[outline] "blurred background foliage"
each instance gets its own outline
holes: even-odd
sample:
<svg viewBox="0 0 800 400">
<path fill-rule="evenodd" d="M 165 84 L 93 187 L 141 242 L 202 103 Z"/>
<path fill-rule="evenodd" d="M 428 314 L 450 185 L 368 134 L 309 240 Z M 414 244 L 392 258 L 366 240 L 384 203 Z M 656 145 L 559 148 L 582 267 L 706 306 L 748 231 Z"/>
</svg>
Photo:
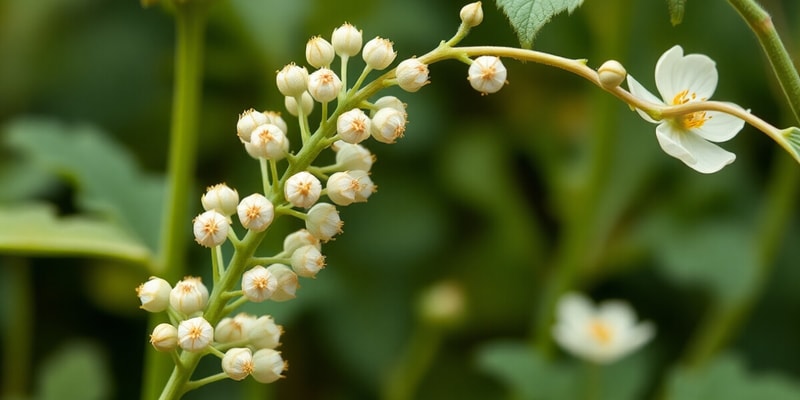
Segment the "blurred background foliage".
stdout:
<svg viewBox="0 0 800 400">
<path fill-rule="evenodd" d="M 345 234 L 323 247 L 329 266 L 314 280 L 304 280 L 296 301 L 248 306 L 249 312 L 273 314 L 286 331 L 281 349 L 290 366 L 287 379 L 266 388 L 247 383 L 218 382 L 186 397 L 196 399 L 250 395 L 254 398 L 366 399 L 378 397 L 421 325 L 416 306 L 421 292 L 438 282 L 453 282 L 464 291 L 466 312 L 459 324 L 437 332 L 439 345 L 412 398 L 463 398 L 575 398 L 585 378 L 579 362 L 558 352 L 543 354 L 530 350 L 544 293 L 554 270 L 575 266 L 576 287 L 597 299 L 623 298 L 659 329 L 655 340 L 642 351 L 609 368 L 601 398 L 735 398 L 800 394 L 800 324 L 798 190 L 800 168 L 764 135 L 749 127 L 723 146 L 737 154 L 736 162 L 715 175 L 701 175 L 660 151 L 651 126 L 618 101 L 579 78 L 554 68 L 508 60 L 509 85 L 496 95 L 480 96 L 466 82 L 466 65 L 451 61 L 431 66 L 431 84 L 414 94 L 388 90 L 408 104 L 409 127 L 398 145 L 367 144 L 378 157 L 372 175 L 380 190 L 369 202 L 341 209 Z M 55 216 L 83 215 L 116 221 L 146 246 L 130 250 L 129 257 L 42 257 L 38 251 L 7 251 L 0 257 L 5 395 L 23 394 L 42 399 L 139 397 L 143 351 L 148 351 L 146 321 L 133 289 L 151 274 L 135 256 L 156 243 L 170 117 L 174 33 L 172 16 L 157 7 L 144 10 L 136 1 L 66 0 L 1 0 L 0 9 L 0 208 L 8 217 L 22 204 L 51 204 Z M 238 114 L 246 108 L 283 110 L 283 100 L 274 86 L 274 72 L 292 60 L 304 64 L 304 44 L 312 35 L 328 36 L 346 20 L 364 31 L 365 39 L 380 36 L 393 40 L 399 59 L 423 54 L 456 31 L 461 1 L 221 0 L 210 8 L 194 212 L 205 187 L 223 181 L 245 194 L 259 189 L 258 165 L 242 151 L 234 129 Z M 733 101 L 778 126 L 796 125 L 753 34 L 726 1 L 687 1 L 684 23 L 673 27 L 664 1 L 589 0 L 571 15 L 559 15 L 539 33 L 533 48 L 571 58 L 587 58 L 592 68 L 611 58 L 621 61 L 638 80 L 654 91 L 653 69 L 660 54 L 675 44 L 715 59 L 721 79 L 714 99 Z M 484 3 L 485 19 L 462 43 L 516 46 L 516 36 L 492 1 Z M 791 53 L 800 54 L 800 3 L 790 0 L 764 0 Z M 715 314 L 731 324 L 725 355 L 691 369 L 705 352 L 716 353 L 700 338 Z M 186 241 L 193 275 L 208 274 L 207 251 Z M 298 227 L 295 221 L 281 221 L 263 252 L 281 248 L 282 234 Z M 26 223 L 4 219 L 6 237 Z M 217 360 L 202 364 L 207 373 L 218 370 Z"/>
</svg>

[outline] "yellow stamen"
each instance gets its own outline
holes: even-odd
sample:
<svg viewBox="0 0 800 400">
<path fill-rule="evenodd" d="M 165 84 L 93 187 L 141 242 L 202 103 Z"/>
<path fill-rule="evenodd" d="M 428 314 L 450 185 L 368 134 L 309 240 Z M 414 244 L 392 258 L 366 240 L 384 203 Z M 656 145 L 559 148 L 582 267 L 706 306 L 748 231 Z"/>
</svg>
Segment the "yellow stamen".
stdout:
<svg viewBox="0 0 800 400">
<path fill-rule="evenodd" d="M 593 320 L 590 324 L 589 329 L 591 334 L 600 344 L 605 345 L 610 344 L 612 337 L 612 332 L 610 328 L 603 321 L 599 320 Z"/>
<path fill-rule="evenodd" d="M 686 114 L 679 118 L 678 120 L 683 128 L 688 129 L 698 128 L 704 125 L 705 122 L 711 118 L 705 111 L 697 111 L 697 112 Z M 680 105 L 685 104 L 691 101 L 697 101 L 697 96 L 695 92 L 690 92 L 686 89 L 676 94 L 672 101 L 672 105 Z M 707 99 L 703 98 L 699 101 L 704 101 Z"/>
</svg>

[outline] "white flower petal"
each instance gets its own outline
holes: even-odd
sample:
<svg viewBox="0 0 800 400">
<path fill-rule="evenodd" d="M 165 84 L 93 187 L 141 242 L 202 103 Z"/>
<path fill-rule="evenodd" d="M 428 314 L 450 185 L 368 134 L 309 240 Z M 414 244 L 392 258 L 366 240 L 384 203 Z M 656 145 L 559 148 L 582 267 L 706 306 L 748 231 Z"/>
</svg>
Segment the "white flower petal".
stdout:
<svg viewBox="0 0 800 400">
<path fill-rule="evenodd" d="M 627 77 L 627 79 L 629 90 L 634 96 L 654 104 L 659 105 L 663 104 L 663 101 L 650 92 L 642 85 L 637 81 L 629 74 Z M 654 123 L 659 123 L 652 118 L 645 112 L 637 108 L 636 111 L 642 118 L 649 122 Z"/>
<path fill-rule="evenodd" d="M 656 86 L 665 103 L 671 104 L 676 95 L 685 90 L 695 93 L 697 97 L 696 100 L 707 100 L 714 93 L 718 80 L 718 76 L 714 61 L 702 54 L 691 54 L 683 57 L 683 49 L 676 45 L 662 55 L 656 65 L 655 74 Z"/>
<path fill-rule="evenodd" d="M 664 151 L 668 154 L 683 161 L 685 164 L 699 172 L 707 174 L 717 172 L 726 165 L 732 163 L 735 159 L 735 154 L 729 152 L 714 144 L 707 141 L 698 135 L 691 131 L 679 131 L 666 122 L 659 125 L 656 130 L 658 141 Z"/>
<path fill-rule="evenodd" d="M 723 142 L 731 139 L 744 127 L 744 120 L 740 119 L 729 114 L 712 111 L 707 112 L 708 120 L 700 127 L 691 130 L 696 133 L 704 139 L 715 142 Z"/>
<path fill-rule="evenodd" d="M 636 321 L 634 312 L 628 304 L 624 302 L 615 300 L 610 300 L 600 304 L 597 311 L 598 318 L 606 322 L 611 326 L 621 327 L 623 330 L 634 326 Z"/>
</svg>

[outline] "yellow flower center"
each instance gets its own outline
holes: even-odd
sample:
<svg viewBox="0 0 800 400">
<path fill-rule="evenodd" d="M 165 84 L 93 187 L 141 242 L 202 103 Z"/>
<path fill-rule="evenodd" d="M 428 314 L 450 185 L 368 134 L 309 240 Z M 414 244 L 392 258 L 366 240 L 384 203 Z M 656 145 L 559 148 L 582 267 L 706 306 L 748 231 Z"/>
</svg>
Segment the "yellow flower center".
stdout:
<svg viewBox="0 0 800 400">
<path fill-rule="evenodd" d="M 680 117 L 678 120 L 682 127 L 686 129 L 698 128 L 704 125 L 705 122 L 711 118 L 705 111 L 697 111 L 697 112 L 686 114 Z M 697 100 L 697 96 L 695 92 L 690 92 L 686 89 L 676 94 L 672 101 L 672 105 L 680 105 Z M 705 98 L 701 98 L 700 101 L 705 101 Z"/>
<path fill-rule="evenodd" d="M 598 320 L 593 320 L 589 326 L 589 330 L 592 337 L 597 340 L 600 344 L 605 345 L 609 344 L 612 338 L 612 334 L 613 334 L 611 330 L 604 321 Z"/>
</svg>

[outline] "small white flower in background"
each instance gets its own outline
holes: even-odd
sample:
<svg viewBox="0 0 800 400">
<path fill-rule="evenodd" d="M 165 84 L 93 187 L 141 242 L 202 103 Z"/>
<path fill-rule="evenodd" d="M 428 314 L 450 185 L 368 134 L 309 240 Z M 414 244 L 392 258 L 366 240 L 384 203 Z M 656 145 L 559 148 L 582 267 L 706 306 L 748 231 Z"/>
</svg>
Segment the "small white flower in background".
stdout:
<svg viewBox="0 0 800 400">
<path fill-rule="evenodd" d="M 268 122 L 266 115 L 251 108 L 251 109 L 246 110 L 239 116 L 239 120 L 237 122 L 237 134 L 242 142 L 246 142 L 250 141 L 250 137 L 255 128 Z"/>
<path fill-rule="evenodd" d="M 237 213 L 242 226 L 249 230 L 260 232 L 269 227 L 274 218 L 274 206 L 268 199 L 259 193 L 255 193 L 248 196 L 241 200 L 237 207 Z"/>
<path fill-rule="evenodd" d="M 302 110 L 304 115 L 310 115 L 313 110 L 314 106 L 314 100 L 307 91 L 301 95 L 300 100 L 300 107 Z M 295 117 L 299 116 L 297 99 L 295 97 L 287 96 L 285 98 L 285 106 L 288 112 Z"/>
<path fill-rule="evenodd" d="M 253 355 L 253 360 L 254 368 L 251 374 L 256 381 L 262 383 L 271 383 L 283 377 L 282 372 L 287 369 L 287 365 L 278 351 L 271 349 L 263 349 L 256 351 Z"/>
<path fill-rule="evenodd" d="M 306 171 L 301 171 L 288 178 L 284 187 L 285 199 L 295 207 L 308 208 L 312 206 L 319 199 L 321 192 L 321 184 L 318 178 Z"/>
<path fill-rule="evenodd" d="M 253 372 L 254 366 L 252 352 L 249 348 L 230 348 L 224 355 L 221 361 L 221 366 L 223 370 L 231 379 L 239 381 L 244 379 Z"/>
<path fill-rule="evenodd" d="M 363 141 L 370 137 L 371 131 L 371 120 L 361 109 L 355 108 L 341 114 L 337 120 L 337 133 L 342 140 L 348 143 L 355 144 Z"/>
<path fill-rule="evenodd" d="M 483 94 L 488 94 L 498 92 L 506 83 L 507 71 L 499 57 L 493 56 L 481 56 L 472 61 L 468 71 L 468 79 L 472 87 Z"/>
<path fill-rule="evenodd" d="M 325 258 L 321 253 L 319 249 L 313 245 L 306 245 L 297 249 L 292 253 L 291 260 L 292 269 L 295 271 L 298 276 L 309 278 L 314 278 L 319 271 L 325 267 Z"/>
<path fill-rule="evenodd" d="M 352 144 L 342 141 L 337 141 L 331 146 L 336 152 L 336 166 L 344 170 L 361 170 L 369 172 L 375 160 L 374 155 L 365 147 L 359 144 Z"/>
<path fill-rule="evenodd" d="M 181 322 L 178 327 L 178 343 L 181 348 L 187 351 L 196 352 L 204 350 L 210 345 L 213 340 L 214 335 L 213 328 L 203 317 L 195 317 Z"/>
<path fill-rule="evenodd" d="M 278 71 L 276 78 L 276 83 L 279 90 L 284 96 L 288 96 L 297 97 L 307 90 L 308 86 L 309 75 L 305 67 L 300 67 L 293 63 L 292 63 L 285 66 L 282 70 Z"/>
<path fill-rule="evenodd" d="M 277 281 L 267 269 L 262 266 L 258 265 L 243 273 L 241 286 L 245 298 L 253 302 L 262 302 L 268 299 L 273 294 L 277 287 Z"/>
<path fill-rule="evenodd" d="M 306 43 L 306 59 L 310 65 L 316 68 L 329 67 L 335 56 L 334 49 L 331 43 L 319 36 L 314 36 Z"/>
<path fill-rule="evenodd" d="M 176 310 L 187 315 L 203 310 L 206 306 L 208 300 L 209 294 L 207 287 L 203 284 L 200 277 L 185 277 L 183 280 L 179 281 L 171 291 L 169 301 L 171 306 Z"/>
<path fill-rule="evenodd" d="M 320 68 L 309 75 L 308 82 L 308 93 L 317 101 L 321 103 L 329 102 L 335 100 L 342 88 L 342 83 L 338 75 L 328 68 Z"/>
<path fill-rule="evenodd" d="M 251 136 L 250 142 L 244 142 L 248 154 L 255 158 L 262 158 L 272 160 L 279 160 L 284 158 L 288 152 L 289 142 L 284 131 L 277 125 L 270 123 L 258 126 L 254 131 Z"/>
<path fill-rule="evenodd" d="M 141 304 L 140 308 L 150 312 L 160 312 L 165 310 L 169 305 L 170 293 L 172 289 L 169 283 L 164 279 L 156 277 L 152 277 L 147 281 L 136 288 L 136 293 L 140 300 Z"/>
<path fill-rule="evenodd" d="M 596 306 L 585 296 L 575 293 L 566 293 L 559 301 L 557 305 L 556 322 L 552 331 L 554 339 L 561 347 L 575 356 L 599 364 L 606 364 L 611 363 L 638 349 L 650 340 L 654 334 L 654 328 L 650 322 L 637 323 L 635 314 L 630 305 L 624 302 L 612 300 L 603 302 Z"/>
<path fill-rule="evenodd" d="M 193 222 L 193 231 L 196 242 L 205 247 L 213 247 L 221 245 L 226 240 L 230 226 L 227 217 L 214 210 L 208 210 L 196 217 Z"/>
<path fill-rule="evenodd" d="M 397 54 L 393 49 L 393 43 L 387 39 L 376 37 L 365 44 L 363 49 L 362 56 L 367 66 L 375 70 L 382 70 L 388 67 L 394 60 Z"/>
<path fill-rule="evenodd" d="M 156 326 L 150 336 L 150 342 L 157 351 L 165 352 L 174 350 L 177 346 L 178 340 L 178 332 L 177 328 L 170 324 L 166 323 L 161 323 Z"/>
<path fill-rule="evenodd" d="M 283 243 L 283 254 L 290 255 L 297 249 L 306 245 L 312 245 L 318 249 L 321 249 L 321 241 L 318 239 L 305 229 L 300 229 L 286 236 Z"/>
<path fill-rule="evenodd" d="M 408 92 L 415 92 L 429 83 L 429 72 L 427 64 L 422 63 L 416 58 L 411 58 L 400 62 L 396 68 L 396 77 L 398 81 L 398 85 L 404 90 Z"/>
<path fill-rule="evenodd" d="M 273 264 L 266 268 L 276 279 L 278 283 L 275 291 L 271 297 L 271 300 L 279 302 L 290 300 L 296 297 L 296 291 L 298 287 L 298 278 L 296 273 L 287 266 L 283 264 Z"/>
<path fill-rule="evenodd" d="M 256 319 L 256 321 L 248 325 L 247 334 L 248 339 L 251 345 L 258 349 L 266 348 L 273 349 L 280 345 L 280 338 L 283 332 L 282 326 L 276 324 L 273 318 L 267 314 Z"/>
<path fill-rule="evenodd" d="M 216 325 L 214 336 L 216 341 L 220 343 L 228 343 L 241 341 L 247 339 L 247 334 L 250 327 L 256 320 L 255 316 L 245 313 L 240 313 L 233 317 L 225 317 Z"/>
<path fill-rule="evenodd" d="M 214 210 L 226 216 L 229 216 L 235 213 L 239 200 L 238 192 L 236 190 L 229 187 L 224 183 L 221 183 L 207 188 L 207 192 L 201 197 L 201 202 L 205 210 Z"/>
<path fill-rule="evenodd" d="M 744 121 L 728 114 L 714 111 L 702 111 L 660 121 L 655 120 L 642 110 L 636 109 L 640 116 L 648 122 L 657 123 L 656 133 L 659 144 L 666 153 L 681 160 L 690 167 L 701 173 L 715 173 L 735 160 L 735 155 L 712 143 L 726 141 L 734 137 L 743 127 Z M 713 94 L 717 86 L 718 76 L 714 61 L 702 54 L 683 55 L 683 49 L 679 46 L 674 46 L 663 54 L 658 61 L 655 70 L 656 86 L 663 100 L 657 98 L 630 75 L 627 76 L 628 87 L 633 95 L 654 104 L 672 106 L 708 100 Z"/>
<path fill-rule="evenodd" d="M 306 229 L 313 235 L 323 242 L 327 242 L 336 235 L 342 232 L 342 227 L 343 223 L 335 206 L 328 203 L 317 203 L 307 212 L 306 225 Z"/>
<path fill-rule="evenodd" d="M 388 144 L 392 144 L 402 137 L 406 128 L 406 117 L 405 113 L 391 107 L 384 107 L 376 112 L 372 119 L 371 130 L 371 134 L 377 141 Z"/>
<path fill-rule="evenodd" d="M 341 26 L 334 29 L 331 40 L 335 53 L 341 57 L 350 57 L 356 55 L 361 49 L 363 38 L 362 32 L 352 25 L 348 23 L 346 23 Z"/>
</svg>

